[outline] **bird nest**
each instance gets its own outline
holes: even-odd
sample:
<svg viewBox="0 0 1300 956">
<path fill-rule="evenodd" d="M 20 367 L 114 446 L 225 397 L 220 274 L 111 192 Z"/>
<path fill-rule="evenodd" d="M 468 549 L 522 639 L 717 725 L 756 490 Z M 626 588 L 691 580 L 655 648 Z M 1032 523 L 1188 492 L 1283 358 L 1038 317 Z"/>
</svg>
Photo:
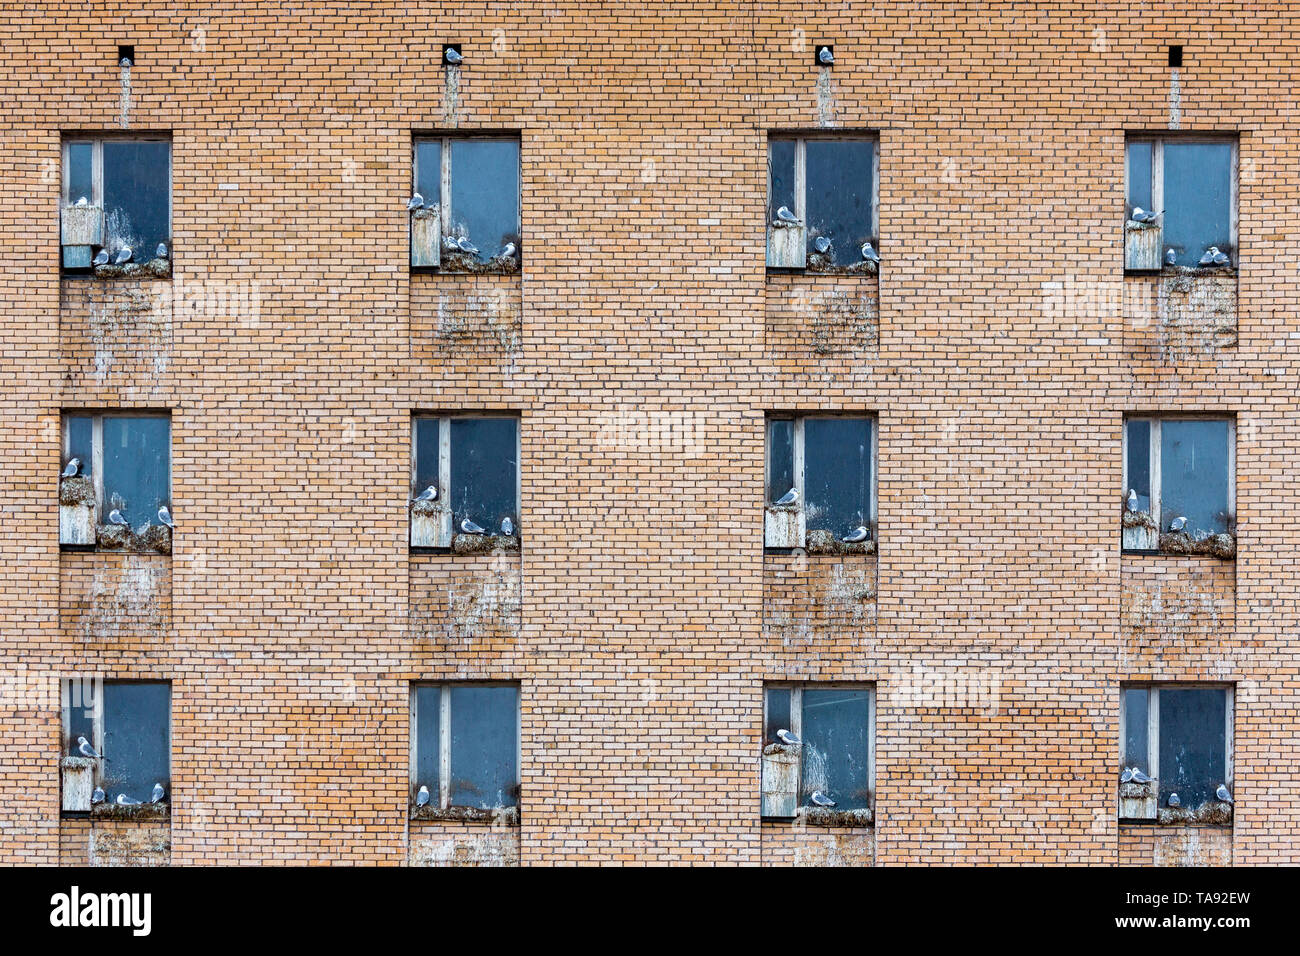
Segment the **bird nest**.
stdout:
<svg viewBox="0 0 1300 956">
<path fill-rule="evenodd" d="M 870 826 L 873 822 L 873 812 L 868 808 L 842 810 L 832 807 L 804 807 L 800 809 L 799 817 L 806 825 L 821 827 L 861 827 Z"/>
<path fill-rule="evenodd" d="M 446 508 L 437 498 L 432 500 L 416 501 L 412 503 L 411 510 L 413 515 L 425 517 L 432 517 L 446 512 Z"/>
<path fill-rule="evenodd" d="M 1213 534 L 1201 539 L 1194 538 L 1184 531 L 1160 534 L 1158 546 L 1162 553 L 1178 555 L 1209 555 L 1226 560 L 1236 558 L 1236 538 L 1230 534 Z"/>
<path fill-rule="evenodd" d="M 1231 824 L 1233 819 L 1233 804 L 1216 800 L 1209 800 L 1194 809 L 1179 807 L 1161 807 L 1157 812 L 1157 822 L 1162 825 L 1224 825 Z"/>
<path fill-rule="evenodd" d="M 1159 225 L 1156 221 L 1146 222 L 1142 222 L 1130 219 L 1126 221 L 1126 230 L 1136 232 L 1158 229 Z"/>
<path fill-rule="evenodd" d="M 490 808 L 482 808 L 463 806 L 454 806 L 443 808 L 428 805 L 421 807 L 411 803 L 409 814 L 411 821 L 428 821 L 474 823 L 488 824 L 513 827 L 519 825 L 519 811 L 518 806 Z"/>
<path fill-rule="evenodd" d="M 71 506 L 82 505 L 93 506 L 95 502 L 95 495 L 94 484 L 90 477 L 83 475 L 75 475 L 60 479 L 59 496 L 60 505 Z"/>
<path fill-rule="evenodd" d="M 790 745 L 778 742 L 774 742 L 766 745 L 762 751 L 763 756 L 773 757 L 774 756 L 795 756 L 799 754 L 800 748 L 796 745 Z"/>
<path fill-rule="evenodd" d="M 157 803 L 143 803 L 139 805 L 122 806 L 110 801 L 91 806 L 91 815 L 93 819 L 108 820 L 154 821 L 169 819 L 170 814 L 169 802 L 165 800 Z"/>
<path fill-rule="evenodd" d="M 444 245 L 440 255 L 440 263 L 439 268 L 440 272 L 479 274 L 507 275 L 518 273 L 522 267 L 519 254 L 506 258 L 498 256 L 483 261 L 475 254 L 468 253 L 458 249 L 449 249 Z"/>
<path fill-rule="evenodd" d="M 452 537 L 451 551 L 456 554 L 472 554 L 495 553 L 518 551 L 521 546 L 520 536 L 514 535 L 483 535 L 458 533 Z"/>
<path fill-rule="evenodd" d="M 805 551 L 809 554 L 826 555 L 873 554 L 876 550 L 874 535 L 861 542 L 845 542 L 828 529 L 809 530 L 806 536 Z"/>
<path fill-rule="evenodd" d="M 171 276 L 172 268 L 170 259 L 158 257 L 143 263 L 128 262 L 122 265 L 107 264 L 94 267 L 94 277 L 99 278 L 167 278 Z"/>
<path fill-rule="evenodd" d="M 1145 784 L 1131 781 L 1119 784 L 1119 798 L 1138 800 L 1151 798 L 1155 796 L 1157 783 L 1153 781 Z"/>
<path fill-rule="evenodd" d="M 878 264 L 870 260 L 863 260 L 850 264 L 835 264 L 829 255 L 811 251 L 807 255 L 805 270 L 807 273 L 818 274 L 859 275 L 876 275 L 878 271 Z"/>
<path fill-rule="evenodd" d="M 170 529 L 163 525 L 147 525 L 137 530 L 124 526 L 109 524 L 102 524 L 97 527 L 96 542 L 100 550 L 119 550 L 142 553 L 170 554 L 172 550 L 172 538 Z"/>
<path fill-rule="evenodd" d="M 1127 528 L 1140 528 L 1153 531 L 1158 529 L 1156 523 L 1152 515 L 1145 511 L 1133 511 L 1125 508 L 1122 513 L 1122 527 Z"/>
</svg>

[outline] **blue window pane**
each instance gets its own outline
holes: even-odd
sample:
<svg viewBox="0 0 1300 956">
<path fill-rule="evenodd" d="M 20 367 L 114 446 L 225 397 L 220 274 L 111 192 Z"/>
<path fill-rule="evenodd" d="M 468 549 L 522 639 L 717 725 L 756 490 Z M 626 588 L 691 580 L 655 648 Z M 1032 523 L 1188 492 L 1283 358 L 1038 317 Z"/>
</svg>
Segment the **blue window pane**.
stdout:
<svg viewBox="0 0 1300 956">
<path fill-rule="evenodd" d="M 1150 775 L 1149 758 L 1148 711 L 1149 693 L 1146 688 L 1128 688 L 1123 691 L 1123 701 L 1125 721 L 1125 743 L 1124 766 L 1137 768 Z"/>
<path fill-rule="evenodd" d="M 802 805 L 811 806 L 811 793 L 819 791 L 833 799 L 838 810 L 862 809 L 870 806 L 869 747 L 870 719 L 869 693 L 865 690 L 806 690 L 802 693 Z"/>
<path fill-rule="evenodd" d="M 65 741 L 65 754 L 79 756 L 78 738 L 84 736 L 93 746 L 96 740 L 94 732 L 94 717 L 97 705 L 97 696 L 102 686 L 96 678 L 71 678 L 67 680 L 64 701 L 64 724 L 67 729 L 67 737 Z"/>
<path fill-rule="evenodd" d="M 1232 146 L 1226 143 L 1184 143 L 1168 140 L 1164 145 L 1164 245 L 1175 249 L 1178 265 L 1195 266 L 1206 249 L 1213 245 L 1224 251 L 1231 251 L 1230 210 L 1232 178 Z"/>
<path fill-rule="evenodd" d="M 67 151 L 68 173 L 67 202 L 74 204 L 80 199 L 84 198 L 89 202 L 93 202 L 95 198 L 93 190 L 93 144 L 89 142 L 68 143 Z"/>
<path fill-rule="evenodd" d="M 102 147 L 105 224 L 105 245 L 113 249 L 129 246 L 134 252 L 134 261 L 141 262 L 152 258 L 157 245 L 164 242 L 170 243 L 170 144 L 165 142 L 108 141 Z"/>
<path fill-rule="evenodd" d="M 1192 809 L 1213 798 L 1218 785 L 1226 782 L 1226 727 L 1227 699 L 1225 690 L 1214 688 L 1188 688 L 1184 689 L 1161 689 L 1159 697 L 1160 776 L 1160 804 L 1165 807 L 1170 792 L 1178 793 L 1182 807 Z"/>
<path fill-rule="evenodd" d="M 438 418 L 428 417 L 419 417 L 414 420 L 415 463 L 414 490 L 415 494 L 419 494 L 427 488 L 438 484 L 439 468 L 440 422 Z"/>
<path fill-rule="evenodd" d="M 451 687 L 451 765 L 450 800 L 452 805 L 488 809 L 518 805 L 517 735 L 518 690 L 514 687 L 491 687 L 466 685 Z"/>
<path fill-rule="evenodd" d="M 67 437 L 67 452 L 66 459 L 77 458 L 80 462 L 78 474 L 85 475 L 92 475 L 93 463 L 93 418 L 89 416 L 70 416 L 66 419 Z"/>
<path fill-rule="evenodd" d="M 519 527 L 517 508 L 517 418 L 466 418 L 451 420 L 451 479 L 450 500 L 455 528 L 459 528 L 463 519 L 467 518 L 490 532 L 496 532 L 505 517 L 510 517 L 515 527 Z"/>
<path fill-rule="evenodd" d="M 772 140 L 769 144 L 769 220 L 776 220 L 776 211 L 783 206 L 795 213 L 798 209 L 795 193 L 796 142 L 792 140 Z"/>
<path fill-rule="evenodd" d="M 422 784 L 430 789 L 432 806 L 439 806 L 440 782 L 440 736 L 441 686 L 417 686 L 415 690 L 415 745 L 416 756 L 413 787 L 417 791 Z"/>
<path fill-rule="evenodd" d="M 158 523 L 157 512 L 161 505 L 169 503 L 170 483 L 170 421 L 164 417 L 118 417 L 104 416 L 102 424 L 103 456 L 103 482 L 106 510 L 119 509 L 134 528 L 147 523 Z"/>
<path fill-rule="evenodd" d="M 426 205 L 433 205 L 441 203 L 441 140 L 417 140 L 415 146 L 415 191 L 422 196 Z"/>
<path fill-rule="evenodd" d="M 105 683 L 103 708 L 104 736 L 102 786 L 111 801 L 121 792 L 134 800 L 149 801 L 154 783 L 161 783 L 170 795 L 170 686 L 165 683 Z"/>
<path fill-rule="evenodd" d="M 485 261 L 498 254 L 508 241 L 520 244 L 519 145 L 517 141 L 458 139 L 451 143 L 451 227 L 453 234 L 468 238 L 479 250 L 478 260 Z"/>
<path fill-rule="evenodd" d="M 870 521 L 871 457 L 871 420 L 864 418 L 809 418 L 804 421 L 806 523 L 807 530 L 829 530 L 839 537 Z"/>
<path fill-rule="evenodd" d="M 1127 201 L 1129 214 L 1137 207 L 1147 211 L 1158 211 L 1152 209 L 1152 163 L 1153 143 L 1149 141 L 1143 142 L 1139 141 L 1127 143 L 1127 176 L 1128 192 Z"/>
<path fill-rule="evenodd" d="M 1123 491 L 1126 497 L 1130 489 L 1136 491 L 1138 496 L 1138 510 L 1150 512 L 1150 437 L 1151 425 L 1149 420 L 1135 420 L 1126 422 L 1127 437 L 1127 463 L 1128 487 Z"/>
<path fill-rule="evenodd" d="M 794 462 L 793 454 L 794 442 L 794 421 L 789 419 L 773 419 L 768 421 L 768 443 L 767 490 L 769 503 L 780 499 L 795 487 Z"/>
<path fill-rule="evenodd" d="M 780 742 L 776 734 L 778 730 L 792 731 L 792 692 L 790 688 L 766 688 L 765 696 L 764 745 Z"/>
<path fill-rule="evenodd" d="M 861 262 L 861 245 L 872 239 L 872 217 L 874 143 L 837 140 L 809 140 L 805 148 L 806 208 L 809 244 L 819 236 L 825 236 L 832 241 L 832 261 L 838 265 L 850 265 Z"/>
<path fill-rule="evenodd" d="M 1163 531 L 1168 531 L 1175 517 L 1181 516 L 1187 518 L 1185 530 L 1195 538 L 1228 531 L 1230 518 L 1228 495 L 1228 445 L 1229 423 L 1223 420 L 1190 420 L 1166 419 L 1161 424 L 1161 522 Z"/>
</svg>

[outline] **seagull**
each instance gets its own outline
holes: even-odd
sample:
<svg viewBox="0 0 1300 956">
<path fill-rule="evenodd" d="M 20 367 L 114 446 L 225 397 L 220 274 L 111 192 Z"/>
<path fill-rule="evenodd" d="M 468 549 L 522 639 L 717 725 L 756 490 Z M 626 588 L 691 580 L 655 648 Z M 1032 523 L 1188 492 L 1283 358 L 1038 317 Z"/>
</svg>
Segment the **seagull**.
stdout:
<svg viewBox="0 0 1300 956">
<path fill-rule="evenodd" d="M 417 793 L 416 800 L 416 805 L 422 807 L 429 804 L 431 797 L 430 791 L 427 786 L 421 785 Z"/>
<path fill-rule="evenodd" d="M 106 800 L 106 795 L 103 789 L 99 787 L 97 787 L 92 791 L 91 800 L 92 805 L 102 803 Z"/>
<path fill-rule="evenodd" d="M 109 524 L 118 526 L 129 527 L 129 523 L 126 518 L 122 515 L 119 509 L 114 509 L 109 513 L 108 520 Z"/>
<path fill-rule="evenodd" d="M 485 533 L 485 529 L 466 517 L 461 522 L 460 528 L 463 533 L 473 535 L 480 535 Z"/>
<path fill-rule="evenodd" d="M 1138 768 L 1133 768 L 1132 777 L 1132 781 L 1139 784 L 1144 784 L 1152 782 L 1152 778 Z"/>
<path fill-rule="evenodd" d="M 430 485 L 414 499 L 415 503 L 426 501 L 435 501 L 438 497 L 438 490 L 436 485 Z"/>
<path fill-rule="evenodd" d="M 841 541 L 845 543 L 857 543 L 865 541 L 869 536 L 869 532 L 865 525 L 860 525 L 850 533 L 842 537 Z"/>
<path fill-rule="evenodd" d="M 1179 796 L 1176 792 L 1171 792 L 1168 798 L 1168 806 L 1176 808 L 1181 806 L 1181 800 Z"/>
<path fill-rule="evenodd" d="M 78 736 L 78 752 L 83 756 L 95 759 L 103 759 L 101 754 L 97 752 L 84 736 Z"/>
<path fill-rule="evenodd" d="M 81 196 L 74 204 L 74 206 L 79 207 L 83 207 L 88 205 L 88 198 L 85 196 Z"/>
<path fill-rule="evenodd" d="M 1213 258 L 1213 264 L 1219 266 L 1229 265 L 1230 260 L 1229 256 L 1225 253 L 1217 250 Z"/>
<path fill-rule="evenodd" d="M 455 241 L 459 249 L 464 252 L 472 254 L 477 254 L 479 250 L 475 247 L 467 237 L 462 237 Z"/>
<path fill-rule="evenodd" d="M 155 253 L 155 258 L 166 259 L 168 256 L 167 247 L 165 243 L 159 243 L 156 248 Z"/>
<path fill-rule="evenodd" d="M 116 799 L 117 806 L 137 806 L 141 805 L 141 801 L 130 798 L 123 793 L 119 793 Z"/>
<path fill-rule="evenodd" d="M 818 54 L 818 62 L 824 65 L 832 65 L 834 62 L 834 56 L 831 48 L 827 46 L 819 47 Z"/>
<path fill-rule="evenodd" d="M 1158 213 L 1151 211 L 1145 211 L 1140 207 L 1135 207 L 1131 216 L 1132 220 L 1141 223 L 1149 223 L 1154 221 L 1157 217 Z"/>
<path fill-rule="evenodd" d="M 1218 256 L 1221 255 L 1220 250 L 1215 246 L 1210 246 L 1203 254 L 1199 261 L 1199 266 L 1205 266 L 1214 265 Z"/>
<path fill-rule="evenodd" d="M 415 193 L 409 200 L 406 208 L 408 212 L 412 212 L 423 207 L 424 205 L 424 200 L 421 194 Z"/>
<path fill-rule="evenodd" d="M 94 266 L 108 265 L 110 257 L 107 249 L 102 249 L 96 256 L 93 261 Z"/>
<path fill-rule="evenodd" d="M 824 236 L 818 236 L 813 243 L 815 249 L 818 253 L 825 254 L 829 252 L 832 244 L 830 240 Z"/>
<path fill-rule="evenodd" d="M 448 47 L 444 49 L 444 59 L 448 64 L 459 65 L 463 60 L 463 56 L 453 48 Z"/>
<path fill-rule="evenodd" d="M 801 220 L 790 211 L 788 207 L 783 205 L 777 210 L 776 217 L 779 222 L 793 224 L 798 224 Z"/>
<path fill-rule="evenodd" d="M 114 260 L 114 265 L 123 265 L 130 261 L 133 253 L 130 247 L 123 247 L 117 254 Z"/>
<path fill-rule="evenodd" d="M 1125 768 L 1121 774 L 1120 781 L 1122 784 L 1131 782 L 1135 771 L 1131 768 Z"/>
<path fill-rule="evenodd" d="M 508 516 L 501 521 L 500 529 L 502 534 L 508 536 L 512 536 L 514 533 L 514 526 L 511 518 Z"/>
<path fill-rule="evenodd" d="M 798 746 L 801 742 L 799 738 L 789 731 L 785 729 L 778 729 L 776 735 L 780 742 L 790 746 Z"/>
<path fill-rule="evenodd" d="M 1226 785 L 1220 784 L 1216 790 L 1216 797 L 1219 801 L 1228 803 L 1230 804 L 1234 802 L 1232 797 Z"/>
<path fill-rule="evenodd" d="M 175 526 L 168 507 L 165 504 L 158 509 L 158 518 L 161 524 L 165 525 L 170 529 L 174 530 Z"/>
<path fill-rule="evenodd" d="M 508 242 L 499 254 L 497 258 L 504 259 L 508 259 L 514 257 L 517 251 L 517 245 L 513 242 Z"/>
<path fill-rule="evenodd" d="M 1126 503 L 1128 512 L 1136 512 L 1138 509 L 1138 496 L 1135 489 L 1130 489 L 1128 494 Z"/>
<path fill-rule="evenodd" d="M 1186 525 L 1187 519 L 1185 516 L 1177 516 L 1170 522 L 1170 529 L 1172 532 L 1176 532 L 1184 530 Z"/>
<path fill-rule="evenodd" d="M 814 790 L 811 795 L 810 799 L 813 804 L 820 807 L 832 807 L 837 804 L 819 790 Z"/>
<path fill-rule="evenodd" d="M 156 782 L 153 787 L 151 794 L 150 803 L 156 804 L 163 800 L 166 792 L 160 782 Z"/>
<path fill-rule="evenodd" d="M 1165 263 L 1171 266 L 1176 265 L 1176 251 L 1172 248 L 1168 248 L 1165 254 Z"/>
<path fill-rule="evenodd" d="M 130 68 L 132 65 L 132 60 L 128 57 L 123 57 L 119 62 L 120 67 Z"/>
<path fill-rule="evenodd" d="M 774 503 L 778 506 L 784 506 L 791 505 L 797 502 L 799 495 L 797 489 L 793 488 Z"/>
<path fill-rule="evenodd" d="M 869 241 L 864 243 L 861 249 L 861 255 L 864 260 L 879 264 L 880 257 Z"/>
<path fill-rule="evenodd" d="M 72 477 L 76 475 L 80 465 L 79 458 L 73 457 L 75 458 L 70 459 L 61 474 L 62 478 Z"/>
</svg>

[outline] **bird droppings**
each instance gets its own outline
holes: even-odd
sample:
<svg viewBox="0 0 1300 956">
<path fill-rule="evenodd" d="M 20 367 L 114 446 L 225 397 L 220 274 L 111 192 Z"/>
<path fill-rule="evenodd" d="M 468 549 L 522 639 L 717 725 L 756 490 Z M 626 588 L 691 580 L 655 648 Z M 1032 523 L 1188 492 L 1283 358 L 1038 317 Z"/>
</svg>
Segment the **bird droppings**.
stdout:
<svg viewBox="0 0 1300 956">
<path fill-rule="evenodd" d="M 831 807 L 802 807 L 799 811 L 798 820 L 809 826 L 818 827 L 867 827 L 873 825 L 873 815 L 871 809 L 867 808 L 841 810 Z M 874 796 L 871 801 L 874 805 Z"/>
<path fill-rule="evenodd" d="M 172 554 L 172 531 L 164 525 L 149 524 L 137 529 L 111 524 L 100 524 L 97 529 L 96 539 L 99 550 L 140 553 Z"/>
<path fill-rule="evenodd" d="M 457 249 L 451 249 L 444 246 L 441 253 L 441 263 L 438 268 L 441 273 L 454 273 L 504 275 L 518 274 L 521 269 L 521 261 L 518 252 L 510 257 L 494 256 L 484 261 L 474 254 Z"/>
<path fill-rule="evenodd" d="M 808 531 L 806 535 L 805 552 L 814 555 L 859 555 L 874 554 L 876 550 L 875 535 L 862 542 L 845 542 L 832 531 L 821 529 Z"/>
<path fill-rule="evenodd" d="M 865 259 L 849 264 L 836 264 L 830 255 L 808 250 L 805 270 L 809 273 L 820 274 L 847 275 L 878 275 L 878 265 L 875 261 Z"/>
<path fill-rule="evenodd" d="M 451 550 L 453 554 L 478 554 L 511 552 L 520 550 L 521 544 L 519 536 L 510 535 L 489 535 L 455 534 L 452 539 Z"/>
<path fill-rule="evenodd" d="M 80 505 L 93 507 L 96 500 L 95 491 L 92 478 L 81 474 L 68 477 L 61 478 L 59 490 L 59 501 L 62 506 L 75 506 Z"/>
<path fill-rule="evenodd" d="M 804 317 L 811 335 L 810 343 L 814 352 L 823 355 L 874 348 L 878 340 L 878 291 L 874 288 L 867 292 L 860 292 L 856 297 L 844 289 L 834 289 L 816 296 L 808 307 Z"/>
<path fill-rule="evenodd" d="M 98 279 L 129 278 L 169 278 L 172 273 L 171 259 L 158 257 L 144 263 L 128 262 L 122 265 L 108 264 L 96 266 L 93 272 L 94 277 Z"/>
<path fill-rule="evenodd" d="M 123 806 L 113 802 L 115 796 L 111 794 L 108 801 L 92 806 L 90 813 L 92 821 L 109 820 L 136 821 L 140 822 L 170 820 L 170 803 L 165 800 L 158 803 L 144 803 L 137 805 Z"/>
<path fill-rule="evenodd" d="M 1195 538 L 1183 531 L 1162 533 L 1159 537 L 1158 550 L 1164 554 L 1183 555 L 1208 555 L 1225 560 L 1233 560 L 1236 556 L 1236 541 L 1234 535 L 1225 533 L 1213 534 L 1203 538 Z"/>
<path fill-rule="evenodd" d="M 69 628 L 69 636 L 92 642 L 118 639 L 135 640 L 146 638 L 157 640 L 167 637 L 170 621 L 170 569 L 167 560 L 154 556 L 124 554 L 119 556 L 75 552 L 63 555 L 60 590 L 66 596 L 67 608 L 64 618 Z"/>
<path fill-rule="evenodd" d="M 1152 515 L 1146 511 L 1135 511 L 1125 508 L 1122 513 L 1122 527 L 1127 528 L 1139 528 L 1151 531 L 1157 530 L 1157 525 Z"/>
<path fill-rule="evenodd" d="M 412 821 L 408 842 L 407 865 L 414 867 L 516 867 L 520 861 L 520 834 L 517 826 L 502 827 L 468 824 Z"/>
<path fill-rule="evenodd" d="M 1159 807 L 1156 823 L 1162 826 L 1222 826 L 1231 825 L 1233 821 L 1233 809 L 1232 804 L 1215 800 L 1204 803 L 1194 809 L 1179 807 Z"/>
<path fill-rule="evenodd" d="M 430 821 L 490 824 L 501 827 L 519 827 L 519 810 L 517 806 L 506 807 L 482 808 L 463 806 L 453 806 L 441 808 L 428 805 L 421 807 L 412 803 L 409 808 L 411 821 Z"/>
</svg>

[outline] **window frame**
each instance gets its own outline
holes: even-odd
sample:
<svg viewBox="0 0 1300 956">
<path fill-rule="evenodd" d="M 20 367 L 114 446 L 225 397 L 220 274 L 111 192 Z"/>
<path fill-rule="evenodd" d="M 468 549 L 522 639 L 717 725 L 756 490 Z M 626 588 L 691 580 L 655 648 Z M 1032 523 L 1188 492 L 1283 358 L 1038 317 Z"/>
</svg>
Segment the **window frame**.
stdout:
<svg viewBox="0 0 1300 956">
<path fill-rule="evenodd" d="M 411 189 L 413 194 L 420 177 L 418 145 L 423 142 L 440 142 L 439 196 L 438 200 L 440 237 L 451 236 L 452 218 L 451 196 L 453 171 L 451 161 L 451 146 L 453 142 L 470 140 L 496 142 L 511 142 L 519 145 L 516 205 L 519 211 L 517 226 L 517 233 L 523 238 L 523 149 L 522 136 L 517 133 L 491 131 L 458 133 L 432 132 L 427 133 L 413 132 L 411 142 Z M 440 266 L 422 267 L 415 268 L 441 268 Z"/>
<path fill-rule="evenodd" d="M 820 130 L 770 130 L 768 134 L 766 163 L 767 175 L 765 206 L 769 223 L 776 213 L 772 206 L 772 142 L 795 142 L 794 192 L 796 207 L 793 211 L 797 218 L 807 227 L 807 210 L 806 151 L 807 143 L 812 141 L 859 142 L 870 144 L 872 149 L 872 194 L 870 204 L 869 242 L 879 250 L 879 190 L 880 136 L 878 131 L 862 130 L 830 131 Z"/>
<path fill-rule="evenodd" d="M 521 793 L 513 807 L 520 810 L 522 803 L 523 755 L 522 736 L 523 688 L 521 682 L 508 680 L 431 680 L 427 681 L 412 681 L 409 688 L 409 714 L 408 803 L 413 808 L 420 783 L 417 778 L 418 734 L 418 690 L 436 688 L 440 691 L 439 702 L 438 781 L 437 806 L 433 806 L 432 792 L 430 807 L 437 811 L 447 811 L 454 808 L 451 802 L 451 691 L 457 687 L 498 688 L 511 688 L 516 691 L 515 708 L 515 786 Z"/>
<path fill-rule="evenodd" d="M 1149 426 L 1148 466 L 1150 479 L 1150 514 L 1156 525 L 1157 537 L 1163 527 L 1161 425 L 1163 421 L 1223 421 L 1227 423 L 1227 499 L 1235 519 L 1237 505 L 1236 470 L 1236 416 L 1230 413 L 1155 413 L 1125 413 L 1121 430 L 1121 472 L 1122 476 L 1121 497 L 1126 497 L 1129 489 L 1129 422 L 1146 421 Z M 1123 551 L 1129 553 L 1152 553 L 1154 549 L 1121 546 Z"/>
<path fill-rule="evenodd" d="M 92 482 L 94 487 L 97 513 L 102 522 L 107 516 L 106 502 L 104 498 L 103 471 L 103 440 L 102 431 L 104 418 L 165 418 L 169 424 L 167 454 L 168 467 L 167 508 L 171 509 L 174 489 L 174 471 L 172 417 L 170 411 L 160 411 L 143 409 L 128 409 L 124 410 L 90 411 L 63 410 L 62 415 L 62 460 L 66 462 L 71 457 L 71 437 L 68 423 L 70 418 L 92 418 Z"/>
<path fill-rule="evenodd" d="M 1160 269 L 1164 263 L 1164 215 L 1166 208 L 1164 192 L 1164 148 L 1166 141 L 1175 140 L 1180 143 L 1229 145 L 1231 150 L 1230 164 L 1231 170 L 1229 193 L 1229 233 L 1231 265 L 1235 270 L 1239 263 L 1239 243 L 1238 216 L 1240 168 L 1239 161 L 1239 133 L 1158 131 L 1126 133 L 1124 140 L 1124 188 L 1125 220 L 1131 211 L 1130 194 L 1132 179 L 1129 146 L 1134 143 L 1151 143 L 1151 168 L 1150 172 L 1152 209 L 1160 211 L 1159 226 L 1161 236 Z M 1125 272 L 1140 273 L 1151 270 L 1126 268 Z"/>
<path fill-rule="evenodd" d="M 764 469 L 763 482 L 765 511 L 776 503 L 769 497 L 772 467 L 770 432 L 769 424 L 774 421 L 789 421 L 793 423 L 791 440 L 794 487 L 798 494 L 798 510 L 801 515 L 806 514 L 806 492 L 804 423 L 809 420 L 852 419 L 865 419 L 871 424 L 870 477 L 867 519 L 872 541 L 878 539 L 878 477 L 879 415 L 873 412 L 839 411 L 831 412 L 800 413 L 773 412 L 765 415 L 763 425 L 764 447 Z M 799 547 L 806 545 L 808 532 L 805 525 L 802 533 L 803 542 Z M 789 550 L 775 547 L 768 550 Z"/>
<path fill-rule="evenodd" d="M 168 790 L 165 801 L 170 804 L 172 796 L 171 787 L 175 741 L 174 710 L 174 685 L 172 680 L 150 677 L 97 680 L 98 691 L 95 695 L 94 710 L 92 714 L 92 745 L 97 753 L 104 753 L 104 698 L 109 685 L 147 684 L 167 686 L 167 732 L 168 748 L 167 752 Z M 79 756 L 69 748 L 71 732 L 70 716 L 71 708 L 71 681 L 80 679 L 73 677 L 65 677 L 60 680 L 60 693 L 61 709 L 60 713 L 62 738 L 60 751 L 63 756 Z M 94 786 L 103 786 L 103 760 L 94 760 L 92 777 Z"/>
<path fill-rule="evenodd" d="M 92 196 L 88 197 L 90 205 L 99 207 L 101 216 L 105 215 L 103 189 L 103 146 L 106 141 L 131 142 L 159 142 L 168 144 L 167 199 L 166 217 L 168 225 L 167 243 L 169 255 L 173 254 L 172 248 L 174 229 L 174 145 L 172 135 L 164 133 L 83 133 L 65 132 L 62 137 L 61 150 L 62 175 L 61 182 L 61 202 L 64 207 L 72 205 L 78 197 L 72 197 L 69 192 L 70 186 L 71 165 L 69 156 L 70 146 L 89 143 L 92 148 Z"/>
<path fill-rule="evenodd" d="M 1159 742 L 1160 714 L 1159 693 L 1161 689 L 1176 690 L 1225 690 L 1225 729 L 1223 782 L 1231 788 L 1234 783 L 1232 772 L 1234 751 L 1235 683 L 1211 681 L 1125 681 L 1119 684 L 1119 732 L 1117 742 L 1120 767 L 1127 760 L 1127 710 L 1124 699 L 1125 691 L 1144 690 L 1148 693 L 1147 704 L 1147 748 L 1148 774 L 1159 784 L 1160 756 Z"/>
</svg>

